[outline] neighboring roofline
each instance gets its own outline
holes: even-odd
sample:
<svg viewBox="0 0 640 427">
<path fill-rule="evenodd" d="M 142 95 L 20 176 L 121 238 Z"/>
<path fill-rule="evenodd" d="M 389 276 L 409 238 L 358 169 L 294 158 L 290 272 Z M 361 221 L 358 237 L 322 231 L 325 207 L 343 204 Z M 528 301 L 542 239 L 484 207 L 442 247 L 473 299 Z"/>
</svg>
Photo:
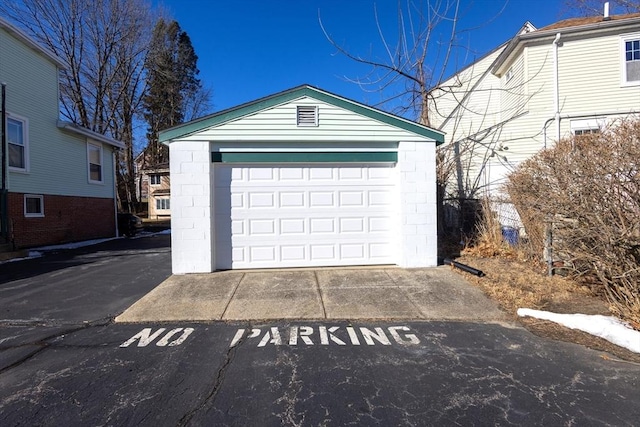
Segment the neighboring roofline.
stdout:
<svg viewBox="0 0 640 427">
<path fill-rule="evenodd" d="M 444 143 L 444 133 L 412 121 L 357 102 L 305 84 L 250 102 L 207 116 L 203 117 L 181 125 L 161 131 L 159 135 L 159 141 L 167 145 L 173 140 L 191 135 L 209 127 L 215 126 L 303 97 L 310 97 L 335 106 L 346 109 L 370 118 L 405 130 L 433 140 L 438 144 Z"/>
<path fill-rule="evenodd" d="M 40 45 L 40 44 L 17 27 L 2 17 L 0 15 L 0 28 L 2 28 L 28 46 L 55 64 L 59 69 L 67 69 L 66 65 L 62 59 L 49 50 Z"/>
<path fill-rule="evenodd" d="M 628 18 L 623 18 L 607 20 L 602 20 L 597 22 L 574 26 L 559 28 L 543 29 L 519 35 L 513 38 L 509 44 L 497 59 L 495 64 L 491 72 L 499 76 L 504 70 L 505 65 L 521 45 L 534 41 L 547 39 L 551 40 L 559 33 L 564 34 L 569 34 L 584 33 L 600 31 L 608 31 L 620 27 L 624 27 L 632 25 L 637 25 L 640 31 L 640 16 L 634 15 Z M 616 15 L 619 17 L 625 15 Z"/>
<path fill-rule="evenodd" d="M 70 131 L 75 133 L 81 135 L 85 136 L 102 143 L 121 149 L 125 149 L 125 144 L 120 141 L 113 139 L 70 122 L 58 121 L 57 124 L 58 128 Z"/>
</svg>

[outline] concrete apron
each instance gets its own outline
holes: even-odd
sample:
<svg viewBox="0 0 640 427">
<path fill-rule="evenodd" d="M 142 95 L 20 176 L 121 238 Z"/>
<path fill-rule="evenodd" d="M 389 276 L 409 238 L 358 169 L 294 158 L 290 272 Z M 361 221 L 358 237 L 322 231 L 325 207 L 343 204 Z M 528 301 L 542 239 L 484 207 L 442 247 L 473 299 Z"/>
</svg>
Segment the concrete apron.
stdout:
<svg viewBox="0 0 640 427">
<path fill-rule="evenodd" d="M 506 317 L 493 301 L 447 266 L 434 268 L 404 269 L 395 267 L 262 270 L 227 271 L 204 274 L 175 275 L 170 277 L 116 318 L 116 322 L 200 321 L 230 320 L 327 319 L 357 319 L 382 320 L 401 319 L 493 321 L 505 321 Z"/>
</svg>

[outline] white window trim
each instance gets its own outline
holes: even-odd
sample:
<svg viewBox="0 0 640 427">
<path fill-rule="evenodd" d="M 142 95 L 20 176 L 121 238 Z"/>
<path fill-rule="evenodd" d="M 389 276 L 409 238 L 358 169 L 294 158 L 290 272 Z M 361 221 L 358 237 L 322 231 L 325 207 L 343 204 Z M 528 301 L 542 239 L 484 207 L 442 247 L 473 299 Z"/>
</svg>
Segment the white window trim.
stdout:
<svg viewBox="0 0 640 427">
<path fill-rule="evenodd" d="M 24 117 L 8 112 L 6 113 L 7 121 L 10 117 L 10 119 L 22 122 L 23 126 L 24 149 L 25 163 L 25 168 L 20 168 L 12 166 L 9 166 L 9 171 L 14 172 L 25 173 L 29 173 L 30 169 L 29 142 L 29 126 L 28 119 Z M 8 133 L 8 121 L 6 124 Z M 7 147 L 9 143 L 7 139 Z M 7 165 L 9 161 L 7 157 Z"/>
<path fill-rule="evenodd" d="M 619 53 L 620 57 L 620 64 L 621 86 L 626 87 L 640 86 L 640 80 L 631 82 L 627 82 L 626 69 L 625 42 L 635 40 L 640 40 L 640 33 L 633 33 L 633 34 L 620 35 L 620 49 Z"/>
<path fill-rule="evenodd" d="M 44 200 L 43 195 L 25 194 L 23 198 L 23 204 L 24 216 L 28 218 L 44 217 Z M 36 198 L 40 200 L 41 213 L 27 213 L 27 199 L 29 198 Z"/>
<path fill-rule="evenodd" d="M 168 200 L 170 204 L 170 198 L 168 197 L 159 197 L 161 198 L 156 198 L 156 211 L 170 211 L 170 207 L 168 208 L 158 208 L 158 204 L 160 201 L 167 200 Z"/>
<path fill-rule="evenodd" d="M 150 174 L 149 177 L 149 185 L 156 186 L 161 185 L 162 183 L 162 178 L 160 174 Z M 153 179 L 154 177 L 158 177 L 158 183 L 153 183 Z"/>
<path fill-rule="evenodd" d="M 102 144 L 96 143 L 87 140 L 87 172 L 88 182 L 94 184 L 104 184 L 104 175 L 105 171 L 104 162 L 103 148 Z M 101 180 L 94 180 L 91 178 L 90 159 L 90 147 L 94 147 L 99 149 L 100 156 L 101 176 Z"/>
<path fill-rule="evenodd" d="M 606 126 L 606 119 L 602 118 L 598 119 L 589 119 L 571 120 L 570 123 L 571 132 L 574 136 L 576 131 L 580 131 L 597 130 L 601 132 Z"/>
</svg>

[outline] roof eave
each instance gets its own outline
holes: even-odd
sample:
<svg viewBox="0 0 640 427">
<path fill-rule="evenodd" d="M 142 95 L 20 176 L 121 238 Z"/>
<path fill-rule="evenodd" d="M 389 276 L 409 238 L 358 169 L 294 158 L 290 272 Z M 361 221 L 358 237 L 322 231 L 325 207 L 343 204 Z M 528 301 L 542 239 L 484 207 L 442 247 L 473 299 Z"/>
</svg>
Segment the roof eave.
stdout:
<svg viewBox="0 0 640 427">
<path fill-rule="evenodd" d="M 125 144 L 120 141 L 113 139 L 70 122 L 58 121 L 57 126 L 61 129 L 67 130 L 74 133 L 90 138 L 94 140 L 114 147 L 120 149 L 125 149 Z"/>
<path fill-rule="evenodd" d="M 536 41 L 553 40 L 558 33 L 564 34 L 589 33 L 596 31 L 607 31 L 617 27 L 623 27 L 635 24 L 636 25 L 640 24 L 640 17 L 633 17 L 631 18 L 603 21 L 577 26 L 561 28 L 543 29 L 528 33 L 519 35 L 515 37 L 498 57 L 495 64 L 492 69 L 492 73 L 498 76 L 505 72 L 506 64 L 511 63 L 511 60 L 519 50 L 522 47 L 527 43 L 536 40 Z"/>
</svg>

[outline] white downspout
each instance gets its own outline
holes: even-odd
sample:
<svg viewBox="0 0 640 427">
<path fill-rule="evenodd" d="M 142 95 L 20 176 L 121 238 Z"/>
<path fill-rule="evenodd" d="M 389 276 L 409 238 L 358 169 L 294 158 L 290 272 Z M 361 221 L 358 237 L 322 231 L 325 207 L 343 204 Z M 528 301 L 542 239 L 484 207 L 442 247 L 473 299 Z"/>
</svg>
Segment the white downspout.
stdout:
<svg viewBox="0 0 640 427">
<path fill-rule="evenodd" d="M 554 107 L 555 115 L 556 137 L 556 142 L 560 141 L 561 136 L 560 121 L 560 111 L 559 88 L 558 46 L 561 37 L 561 33 L 557 33 L 553 42 L 554 50 Z"/>
</svg>

